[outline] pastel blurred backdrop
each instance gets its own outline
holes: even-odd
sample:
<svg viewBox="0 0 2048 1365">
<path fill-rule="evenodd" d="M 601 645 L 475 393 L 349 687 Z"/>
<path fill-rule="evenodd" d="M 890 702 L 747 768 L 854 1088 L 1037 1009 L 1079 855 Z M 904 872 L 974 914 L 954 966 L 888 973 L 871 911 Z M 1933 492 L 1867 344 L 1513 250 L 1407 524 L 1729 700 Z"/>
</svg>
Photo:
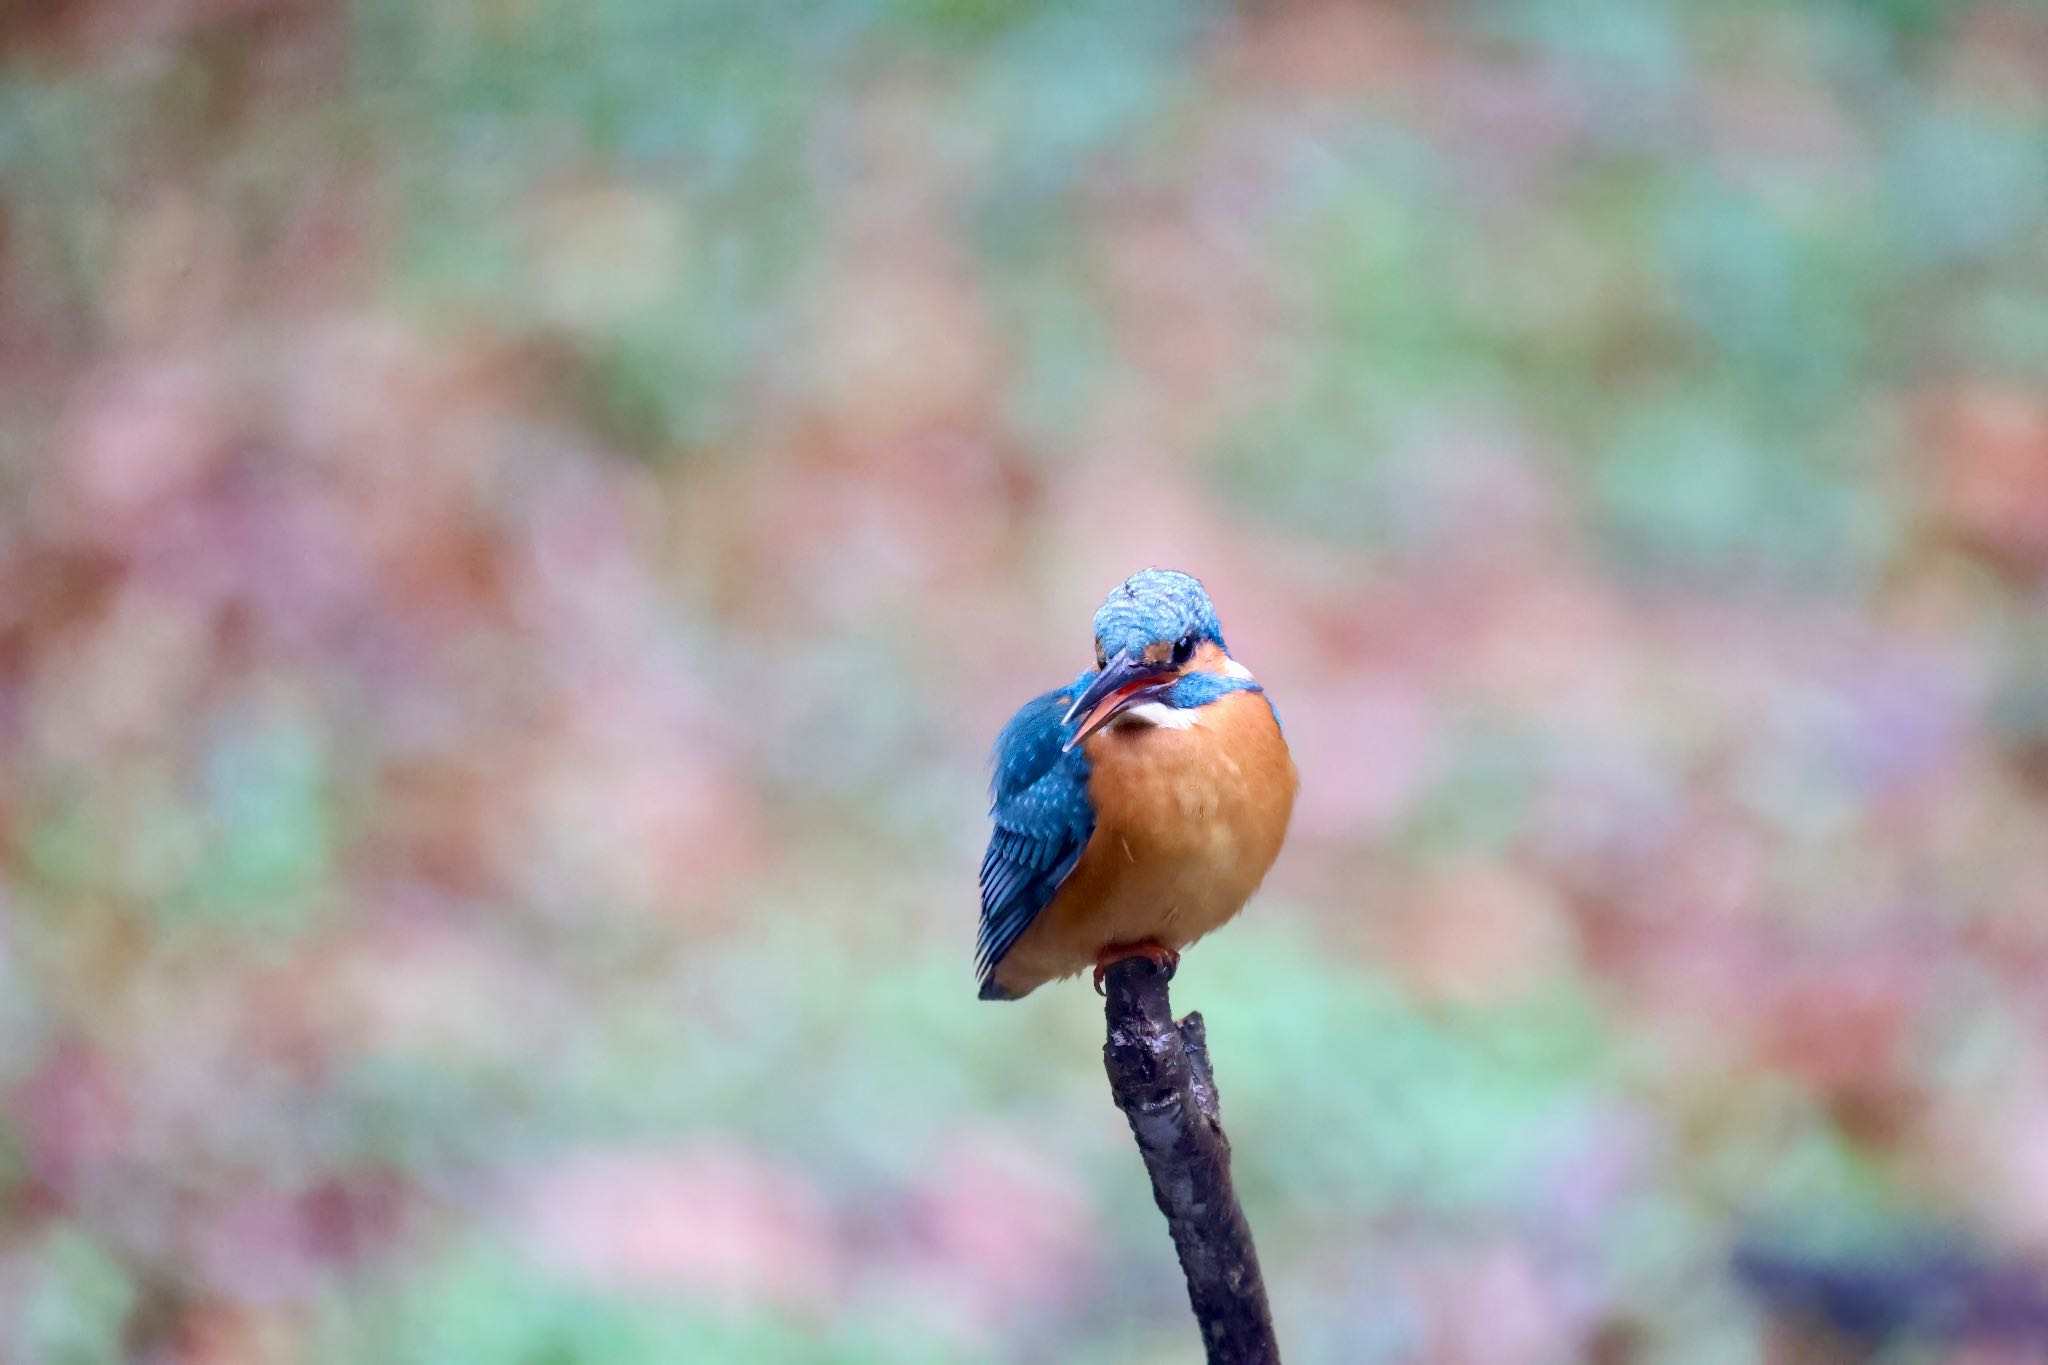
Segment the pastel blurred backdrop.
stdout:
<svg viewBox="0 0 2048 1365">
<path fill-rule="evenodd" d="M 1087 664 L 1093 606 L 1125 573 L 1154 562 L 1199 573 L 1285 719 L 1305 780 L 1291 846 L 1250 912 L 1186 959 L 1174 996 L 1208 1016 L 1238 1174 L 1293 1363 L 1815 1360 L 1748 1255 L 2037 1264 L 2048 1241 L 2048 10 L 2032 0 L 1437 0 L 1433 3 L 919 0 L 19 0 L 0 12 L 0 1359 L 32 1365 L 640 1365 L 658 1362 L 1184 1362 L 1197 1353 L 1176 1266 L 1100 1068 L 1101 1008 L 1084 983 L 982 1005 L 970 969 L 987 744 L 1011 708 Z M 1933 1343 L 1911 1359 L 2042 1359 L 2030 1347 Z"/>
</svg>

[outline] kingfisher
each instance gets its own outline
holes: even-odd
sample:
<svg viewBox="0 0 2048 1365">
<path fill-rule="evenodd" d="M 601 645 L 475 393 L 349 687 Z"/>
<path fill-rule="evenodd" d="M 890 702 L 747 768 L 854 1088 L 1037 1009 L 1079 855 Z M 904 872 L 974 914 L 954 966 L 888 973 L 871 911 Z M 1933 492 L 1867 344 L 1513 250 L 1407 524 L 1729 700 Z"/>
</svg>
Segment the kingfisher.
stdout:
<svg viewBox="0 0 2048 1365">
<path fill-rule="evenodd" d="M 1025 704 L 1003 729 L 993 750 L 993 829 L 980 874 L 981 909 L 976 962 L 982 1000 L 1018 1000 L 1046 982 L 1075 975 L 1092 965 L 1098 993 L 1110 963 L 1145 955 L 1171 975 L 1181 950 L 1233 918 L 1258 888 L 1282 847 L 1299 779 L 1274 708 L 1249 669 L 1229 655 L 1211 599 L 1199 580 L 1183 572 L 1150 567 L 1113 589 L 1094 616 L 1095 668 Z"/>
</svg>

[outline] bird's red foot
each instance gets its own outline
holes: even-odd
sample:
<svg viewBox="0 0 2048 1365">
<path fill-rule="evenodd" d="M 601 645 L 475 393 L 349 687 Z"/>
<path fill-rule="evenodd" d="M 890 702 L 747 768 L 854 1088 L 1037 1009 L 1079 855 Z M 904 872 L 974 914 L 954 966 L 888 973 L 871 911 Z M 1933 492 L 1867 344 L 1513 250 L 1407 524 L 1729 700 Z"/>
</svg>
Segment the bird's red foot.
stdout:
<svg viewBox="0 0 2048 1365">
<path fill-rule="evenodd" d="M 1135 957 L 1143 957 L 1154 963 L 1170 981 L 1177 968 L 1180 954 L 1154 941 L 1150 940 L 1135 944 L 1115 944 L 1106 946 L 1097 952 L 1093 975 L 1093 984 L 1098 995 L 1105 995 L 1104 979 L 1109 968 L 1117 962 Z"/>
</svg>

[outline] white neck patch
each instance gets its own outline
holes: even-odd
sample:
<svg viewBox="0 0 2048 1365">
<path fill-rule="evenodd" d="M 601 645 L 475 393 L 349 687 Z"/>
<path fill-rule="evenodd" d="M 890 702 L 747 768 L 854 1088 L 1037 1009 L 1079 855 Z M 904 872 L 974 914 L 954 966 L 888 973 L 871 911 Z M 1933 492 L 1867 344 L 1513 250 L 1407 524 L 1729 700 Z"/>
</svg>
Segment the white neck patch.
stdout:
<svg viewBox="0 0 2048 1365">
<path fill-rule="evenodd" d="M 1240 680 L 1251 681 L 1254 676 L 1250 670 L 1238 661 L 1226 655 L 1224 661 L 1224 665 L 1220 671 L 1221 675 Z"/>
<path fill-rule="evenodd" d="M 1154 701 L 1148 701 L 1128 708 L 1118 713 L 1112 724 L 1127 723 L 1173 729 L 1191 728 L 1198 724 L 1198 708 L 1178 708 Z"/>
</svg>

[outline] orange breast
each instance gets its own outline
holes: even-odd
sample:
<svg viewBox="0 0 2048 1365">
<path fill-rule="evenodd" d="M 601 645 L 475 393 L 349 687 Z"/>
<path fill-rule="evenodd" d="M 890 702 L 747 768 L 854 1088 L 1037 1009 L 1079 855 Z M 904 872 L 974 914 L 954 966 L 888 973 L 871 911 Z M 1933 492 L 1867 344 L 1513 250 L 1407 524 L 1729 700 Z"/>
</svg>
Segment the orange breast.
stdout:
<svg viewBox="0 0 2048 1365">
<path fill-rule="evenodd" d="M 1013 997 L 1090 966 L 1103 947 L 1153 940 L 1177 951 L 1231 919 L 1254 893 L 1280 851 L 1299 779 L 1270 707 L 1262 694 L 1242 690 L 1187 713 L 1194 721 L 1186 729 L 1117 722 L 1084 741 L 1091 768 L 1089 790 L 1097 827 L 1072 874 L 997 966 L 996 981 Z"/>
</svg>

